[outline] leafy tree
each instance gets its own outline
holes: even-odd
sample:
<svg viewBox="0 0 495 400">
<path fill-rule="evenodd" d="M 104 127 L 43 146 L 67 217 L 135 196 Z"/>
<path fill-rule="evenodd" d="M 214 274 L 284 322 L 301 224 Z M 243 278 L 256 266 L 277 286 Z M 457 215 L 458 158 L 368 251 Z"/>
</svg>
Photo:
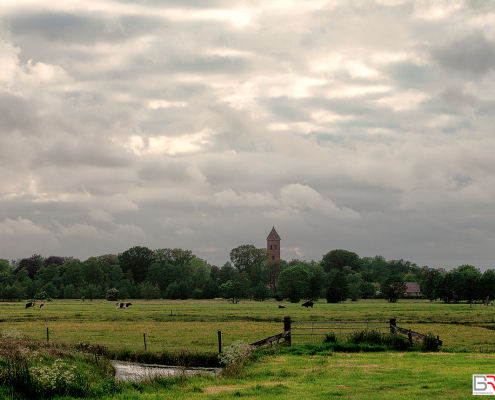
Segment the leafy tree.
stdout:
<svg viewBox="0 0 495 400">
<path fill-rule="evenodd" d="M 364 299 L 370 299 L 374 297 L 376 293 L 376 288 L 374 284 L 370 282 L 362 282 L 360 286 L 361 297 Z"/>
<path fill-rule="evenodd" d="M 250 297 L 251 287 L 251 282 L 247 273 L 247 272 L 238 273 L 238 271 L 235 275 L 233 280 L 221 285 L 222 296 L 231 300 L 234 304 L 238 303 L 240 299 L 244 299 Z"/>
<path fill-rule="evenodd" d="M 10 273 L 11 271 L 10 264 L 8 260 L 6 259 L 0 259 L 0 274 L 1 272 Z"/>
<path fill-rule="evenodd" d="M 277 290 L 277 294 L 282 298 L 287 298 L 292 303 L 297 303 L 303 298 L 307 298 L 309 294 L 310 280 L 310 273 L 301 265 L 293 265 L 295 266 L 288 267 L 281 272 L 278 279 Z"/>
<path fill-rule="evenodd" d="M 283 268 L 283 265 L 284 261 L 282 260 L 268 260 L 266 266 L 267 284 L 269 288 L 273 290 L 276 288 L 278 277 Z"/>
<path fill-rule="evenodd" d="M 85 284 L 95 284 L 95 285 L 103 283 L 104 279 L 104 267 L 102 261 L 96 257 L 91 257 L 82 263 L 81 270 L 81 276 Z"/>
<path fill-rule="evenodd" d="M 482 298 L 481 297 L 480 285 L 482 276 L 480 272 L 476 267 L 469 265 L 463 265 L 455 269 L 454 272 L 456 276 L 456 284 L 457 292 L 461 299 L 468 301 L 470 303 L 474 300 Z"/>
<path fill-rule="evenodd" d="M 76 288 L 71 284 L 70 284 L 62 288 L 63 292 L 63 295 L 65 299 L 74 299 L 78 297 L 78 293 Z"/>
<path fill-rule="evenodd" d="M 20 300 L 24 298 L 24 294 L 21 288 L 18 284 L 13 284 L 15 285 L 9 285 L 5 286 L 1 294 L 3 300 L 7 300 L 11 301 Z"/>
<path fill-rule="evenodd" d="M 37 272 L 44 264 L 44 261 L 41 255 L 34 254 L 29 258 L 25 258 L 20 260 L 19 265 L 14 269 L 14 274 L 17 274 L 20 270 L 25 269 L 27 270 L 29 275 L 30 279 L 34 279 Z"/>
<path fill-rule="evenodd" d="M 349 293 L 349 285 L 346 276 L 344 272 L 339 270 L 336 274 L 334 278 L 331 280 L 326 293 L 326 298 L 328 303 L 336 303 L 346 301 L 348 297 Z"/>
<path fill-rule="evenodd" d="M 116 287 L 124 278 L 124 274 L 120 266 L 121 265 L 112 265 L 110 269 L 108 278 L 109 280 L 109 284 Z"/>
<path fill-rule="evenodd" d="M 333 250 L 323 256 L 322 260 L 320 263 L 320 265 L 327 274 L 331 269 L 337 269 L 342 271 L 345 266 L 349 266 L 353 271 L 357 271 L 361 265 L 360 258 L 356 253 L 345 250 L 336 249 L 338 250 Z"/>
<path fill-rule="evenodd" d="M 267 249 L 259 249 L 252 245 L 243 245 L 231 250 L 230 255 L 231 264 L 236 268 L 238 272 L 246 272 L 249 276 L 252 285 L 255 286 L 262 282 L 266 284 L 266 265 L 268 254 Z"/>
<path fill-rule="evenodd" d="M 395 303 L 399 298 L 402 295 L 406 292 L 407 288 L 406 284 L 403 281 L 400 275 L 392 275 L 386 279 L 384 283 L 381 287 L 381 291 L 386 299 L 391 303 Z"/>
<path fill-rule="evenodd" d="M 195 289 L 193 292 L 192 298 L 195 299 L 201 299 L 205 298 L 203 296 L 203 291 L 200 289 Z"/>
<path fill-rule="evenodd" d="M 161 263 L 163 265 L 168 264 L 176 266 L 184 266 L 190 263 L 195 257 L 190 250 L 174 249 L 165 248 L 163 249 L 158 249 L 153 252 L 154 257 L 154 261 Z"/>
<path fill-rule="evenodd" d="M 258 301 L 263 301 L 269 297 L 269 291 L 266 285 L 262 283 L 259 283 L 253 290 L 253 300 Z"/>
<path fill-rule="evenodd" d="M 48 298 L 58 298 L 59 294 L 58 290 L 55 285 L 51 282 L 48 283 L 42 287 L 42 291 L 44 291 L 47 295 Z"/>
<path fill-rule="evenodd" d="M 179 299 L 180 297 L 179 287 L 177 282 L 172 282 L 167 288 L 165 291 L 164 296 L 167 299 L 171 299 L 176 300 L 174 299 Z"/>
<path fill-rule="evenodd" d="M 483 299 L 495 299 L 495 271 L 490 269 L 484 272 L 481 278 L 480 284 L 481 290 L 481 295 Z"/>
<path fill-rule="evenodd" d="M 218 297 L 219 297 L 220 292 L 219 291 L 219 286 L 217 282 L 213 279 L 210 276 L 204 283 L 202 291 L 205 299 L 212 299 Z"/>
<path fill-rule="evenodd" d="M 62 284 L 66 286 L 70 284 L 76 287 L 82 286 L 83 279 L 82 274 L 83 265 L 80 260 L 74 259 L 70 259 L 65 262 L 60 268 L 61 278 L 62 280 Z"/>
<path fill-rule="evenodd" d="M 63 265 L 65 263 L 65 259 L 64 257 L 56 256 L 50 256 L 45 260 L 44 265 L 47 266 L 54 265 L 59 266 Z"/>
<path fill-rule="evenodd" d="M 425 266 L 421 268 L 421 280 L 420 278 L 421 286 L 421 291 L 423 295 L 431 301 L 432 301 L 439 297 L 439 290 L 438 286 L 441 281 L 442 276 L 440 270 L 431 268 Z"/>
<path fill-rule="evenodd" d="M 87 299 L 89 298 L 91 302 L 94 298 L 99 298 L 100 296 L 100 292 L 99 288 L 95 285 L 91 284 L 86 286 L 81 289 L 81 296 Z"/>
<path fill-rule="evenodd" d="M 218 266 L 214 265 L 212 265 L 210 275 L 213 280 L 219 280 L 220 268 Z"/>
<path fill-rule="evenodd" d="M 33 298 L 33 299 L 38 300 L 44 300 L 50 297 L 48 295 L 45 291 L 41 290 L 42 291 L 37 292 Z"/>
<path fill-rule="evenodd" d="M 160 297 L 160 290 L 158 286 L 153 284 L 149 282 L 144 282 L 142 283 L 141 284 L 141 297 L 147 300 L 154 299 L 156 299 Z"/>
<path fill-rule="evenodd" d="M 222 284 L 227 282 L 229 281 L 233 281 L 235 276 L 236 272 L 234 268 L 230 262 L 226 262 L 221 268 L 219 274 L 220 283 Z"/>
<path fill-rule="evenodd" d="M 128 271 L 132 271 L 132 276 L 135 282 L 140 283 L 144 281 L 147 275 L 149 268 L 154 261 L 154 252 L 148 248 L 139 246 L 136 246 L 124 252 L 119 255 L 119 263 L 124 273 Z"/>
</svg>

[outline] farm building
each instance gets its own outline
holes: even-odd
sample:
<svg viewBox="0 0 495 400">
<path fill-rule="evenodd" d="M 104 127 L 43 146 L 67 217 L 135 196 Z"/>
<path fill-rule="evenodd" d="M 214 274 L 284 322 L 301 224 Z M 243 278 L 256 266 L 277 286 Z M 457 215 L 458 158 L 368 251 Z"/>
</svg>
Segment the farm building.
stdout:
<svg viewBox="0 0 495 400">
<path fill-rule="evenodd" d="M 420 294 L 420 286 L 418 283 L 414 282 L 406 282 L 406 291 L 404 294 L 404 295 L 409 296 L 419 296 Z"/>
</svg>

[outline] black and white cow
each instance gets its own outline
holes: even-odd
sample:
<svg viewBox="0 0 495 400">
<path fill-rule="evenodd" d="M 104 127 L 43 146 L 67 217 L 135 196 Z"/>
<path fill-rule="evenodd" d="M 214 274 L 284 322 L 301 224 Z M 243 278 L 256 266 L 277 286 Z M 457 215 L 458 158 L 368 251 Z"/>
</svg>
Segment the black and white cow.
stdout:
<svg viewBox="0 0 495 400">
<path fill-rule="evenodd" d="M 130 303 L 116 303 L 116 310 L 122 309 L 126 309 L 133 304 Z"/>
<path fill-rule="evenodd" d="M 312 309 L 314 304 L 312 301 L 308 301 L 306 302 L 301 305 L 307 308 L 311 307 Z"/>
<path fill-rule="evenodd" d="M 40 309 L 45 307 L 43 306 L 45 305 L 44 301 L 42 301 L 39 307 Z"/>
<path fill-rule="evenodd" d="M 32 308 L 34 308 L 35 304 L 35 302 L 30 302 L 26 304 L 25 309 Z"/>
</svg>

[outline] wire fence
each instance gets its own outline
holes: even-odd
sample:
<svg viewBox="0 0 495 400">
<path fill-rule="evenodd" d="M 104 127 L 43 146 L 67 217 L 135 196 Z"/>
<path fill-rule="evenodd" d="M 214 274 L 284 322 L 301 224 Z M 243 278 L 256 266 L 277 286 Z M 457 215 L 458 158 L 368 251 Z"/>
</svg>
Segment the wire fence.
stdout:
<svg viewBox="0 0 495 400">
<path fill-rule="evenodd" d="M 342 335 L 349 335 L 359 330 L 367 329 L 382 330 L 390 330 L 390 320 L 386 321 L 291 321 L 291 329 L 292 343 L 295 345 L 311 343 L 321 343 L 327 334 Z"/>
</svg>

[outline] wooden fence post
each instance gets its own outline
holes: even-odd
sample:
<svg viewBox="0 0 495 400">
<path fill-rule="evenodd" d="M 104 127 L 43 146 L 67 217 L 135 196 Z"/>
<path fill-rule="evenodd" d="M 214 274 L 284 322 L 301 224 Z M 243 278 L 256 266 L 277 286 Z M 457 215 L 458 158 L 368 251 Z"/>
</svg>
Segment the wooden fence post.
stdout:
<svg viewBox="0 0 495 400">
<path fill-rule="evenodd" d="M 395 331 L 396 323 L 396 319 L 390 319 L 390 333 L 394 333 Z"/>
<path fill-rule="evenodd" d="M 284 317 L 284 332 L 291 331 L 291 319 L 289 316 L 285 316 L 287 317 Z M 291 333 L 289 333 L 288 336 L 285 337 L 285 343 L 288 345 L 286 346 L 291 346 Z"/>
<path fill-rule="evenodd" d="M 49 329 L 47 326 L 47 343 L 49 343 Z"/>
<path fill-rule="evenodd" d="M 144 346 L 145 352 L 147 349 L 146 338 L 146 334 L 144 333 L 143 332 Z"/>
<path fill-rule="evenodd" d="M 222 343 L 221 332 L 219 329 L 218 334 L 218 338 L 219 354 L 223 353 L 222 352 Z"/>
<path fill-rule="evenodd" d="M 413 343 L 411 329 L 409 329 L 408 334 L 409 342 L 412 347 Z"/>
</svg>

